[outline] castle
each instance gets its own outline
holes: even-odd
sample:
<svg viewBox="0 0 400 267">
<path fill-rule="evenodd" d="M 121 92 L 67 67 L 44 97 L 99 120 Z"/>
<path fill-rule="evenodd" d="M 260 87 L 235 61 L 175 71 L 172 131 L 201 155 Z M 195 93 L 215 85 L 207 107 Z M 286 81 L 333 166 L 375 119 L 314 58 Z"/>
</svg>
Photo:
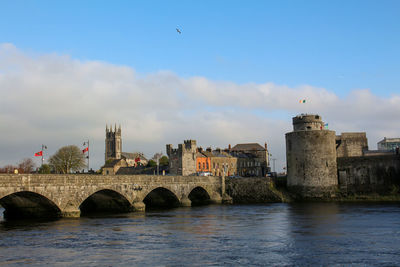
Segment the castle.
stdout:
<svg viewBox="0 0 400 267">
<path fill-rule="evenodd" d="M 169 158 L 169 170 L 171 174 L 181 175 L 185 176 L 189 175 L 193 175 L 196 171 L 196 160 L 197 146 L 195 140 L 185 140 L 183 144 L 179 144 L 177 149 L 173 149 L 171 144 L 166 144 L 166 151 Z"/>
<path fill-rule="evenodd" d="M 286 134 L 286 148 L 287 170 L 287 184 L 288 188 L 303 195 L 314 195 L 320 193 L 329 193 L 334 192 L 338 185 L 337 172 L 336 149 L 336 139 L 335 132 L 325 129 L 323 121 L 319 115 L 300 115 L 293 118 L 293 131 Z"/>
<path fill-rule="evenodd" d="M 365 193 L 386 191 L 394 184 L 399 184 L 400 178 L 400 157 L 391 151 L 368 151 L 368 142 L 365 132 L 351 133 L 346 133 L 336 136 L 334 131 L 326 129 L 324 123 L 319 115 L 307 114 L 302 114 L 293 118 L 293 131 L 286 134 L 287 181 L 287 186 L 290 191 L 302 197 L 333 197 L 337 192 L 346 193 Z"/>
</svg>

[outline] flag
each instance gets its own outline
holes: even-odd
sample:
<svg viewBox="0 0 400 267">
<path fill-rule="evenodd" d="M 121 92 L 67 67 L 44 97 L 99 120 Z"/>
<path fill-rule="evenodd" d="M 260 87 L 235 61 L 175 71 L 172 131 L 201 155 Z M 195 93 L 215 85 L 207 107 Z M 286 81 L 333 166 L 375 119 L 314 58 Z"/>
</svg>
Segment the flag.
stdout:
<svg viewBox="0 0 400 267">
<path fill-rule="evenodd" d="M 34 156 L 42 156 L 43 155 L 43 151 L 40 151 L 36 153 L 35 152 Z"/>
<path fill-rule="evenodd" d="M 140 157 L 136 157 L 138 158 L 135 158 L 135 162 L 140 162 Z"/>
<path fill-rule="evenodd" d="M 298 102 L 300 103 L 305 103 L 306 101 L 307 100 L 303 99 Z"/>
<path fill-rule="evenodd" d="M 328 123 L 325 123 L 324 125 L 325 129 L 328 129 Z"/>
<path fill-rule="evenodd" d="M 82 150 L 83 153 L 88 152 L 89 148 L 87 147 Z"/>
</svg>

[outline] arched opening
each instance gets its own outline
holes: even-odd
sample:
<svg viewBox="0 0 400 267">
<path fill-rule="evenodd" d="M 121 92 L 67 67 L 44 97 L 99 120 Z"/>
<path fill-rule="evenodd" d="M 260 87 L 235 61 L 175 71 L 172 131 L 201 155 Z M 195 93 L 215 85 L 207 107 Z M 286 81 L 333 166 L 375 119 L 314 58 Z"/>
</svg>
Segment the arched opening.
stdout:
<svg viewBox="0 0 400 267">
<path fill-rule="evenodd" d="M 130 203 L 124 196 L 117 192 L 112 190 L 104 189 L 106 190 L 101 190 L 95 193 L 90 196 L 84 201 L 82 203 L 79 207 L 82 216 L 97 213 L 123 213 L 133 211 L 132 207 Z"/>
<path fill-rule="evenodd" d="M 191 192 L 188 197 L 191 201 L 191 205 L 194 206 L 205 205 L 210 204 L 211 200 L 209 195 L 206 190 L 201 187 L 195 187 Z"/>
<path fill-rule="evenodd" d="M 0 205 L 5 209 L 4 214 L 4 219 L 41 218 L 54 218 L 61 217 L 61 212 L 57 205 L 46 197 L 36 193 L 27 191 L 23 191 L 8 195 L 0 199 Z"/>
<path fill-rule="evenodd" d="M 146 210 L 165 208 L 171 208 L 178 207 L 179 205 L 179 201 L 175 194 L 170 191 L 170 190 L 163 188 L 160 187 L 153 190 L 147 195 L 143 201 L 144 202 L 146 206 Z"/>
</svg>

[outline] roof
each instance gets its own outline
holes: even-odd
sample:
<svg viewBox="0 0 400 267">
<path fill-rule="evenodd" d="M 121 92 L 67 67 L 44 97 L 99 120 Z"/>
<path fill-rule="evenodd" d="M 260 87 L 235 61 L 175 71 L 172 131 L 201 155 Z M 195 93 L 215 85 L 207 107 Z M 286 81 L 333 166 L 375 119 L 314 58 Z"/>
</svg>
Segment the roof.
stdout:
<svg viewBox="0 0 400 267">
<path fill-rule="evenodd" d="M 198 157 L 208 157 L 204 154 L 204 150 L 203 152 L 197 152 L 196 155 Z"/>
<path fill-rule="evenodd" d="M 387 143 L 396 142 L 400 142 L 400 138 L 387 138 L 385 137 L 384 139 L 378 142 L 379 143 Z"/>
<path fill-rule="evenodd" d="M 231 150 L 234 151 L 244 151 L 265 150 L 265 148 L 259 144 L 257 143 L 246 143 L 242 144 L 238 144 L 234 146 Z"/>
<path fill-rule="evenodd" d="M 142 166 L 138 167 L 120 167 L 116 173 L 118 175 L 128 175 L 147 174 L 153 174 L 157 171 L 157 167 L 146 167 Z M 159 171 L 161 175 L 163 171 L 168 172 L 168 166 L 159 166 Z"/>
<path fill-rule="evenodd" d="M 212 152 L 208 151 L 204 151 L 200 153 L 207 157 L 233 157 L 227 153 L 222 151 L 220 152 L 216 151 L 218 150 L 213 150 Z"/>
<path fill-rule="evenodd" d="M 139 157 L 142 160 L 147 160 L 142 153 L 134 152 L 136 153 L 121 152 L 121 156 L 127 159 L 135 159 Z"/>
<path fill-rule="evenodd" d="M 247 159 L 252 158 L 250 159 L 258 158 L 256 156 L 250 153 L 239 153 L 235 155 L 237 158 L 245 158 Z"/>
</svg>

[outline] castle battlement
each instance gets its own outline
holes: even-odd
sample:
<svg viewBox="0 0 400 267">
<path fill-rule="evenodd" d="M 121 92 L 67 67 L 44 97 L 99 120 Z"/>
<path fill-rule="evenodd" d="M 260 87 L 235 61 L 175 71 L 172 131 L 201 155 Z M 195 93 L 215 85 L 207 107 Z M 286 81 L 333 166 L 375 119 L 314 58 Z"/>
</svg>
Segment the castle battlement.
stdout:
<svg viewBox="0 0 400 267">
<path fill-rule="evenodd" d="M 322 120 L 321 116 L 320 116 L 316 114 L 301 114 L 294 117 L 293 118 L 293 130 L 295 131 L 320 130 L 324 128 L 324 123 Z"/>
</svg>

